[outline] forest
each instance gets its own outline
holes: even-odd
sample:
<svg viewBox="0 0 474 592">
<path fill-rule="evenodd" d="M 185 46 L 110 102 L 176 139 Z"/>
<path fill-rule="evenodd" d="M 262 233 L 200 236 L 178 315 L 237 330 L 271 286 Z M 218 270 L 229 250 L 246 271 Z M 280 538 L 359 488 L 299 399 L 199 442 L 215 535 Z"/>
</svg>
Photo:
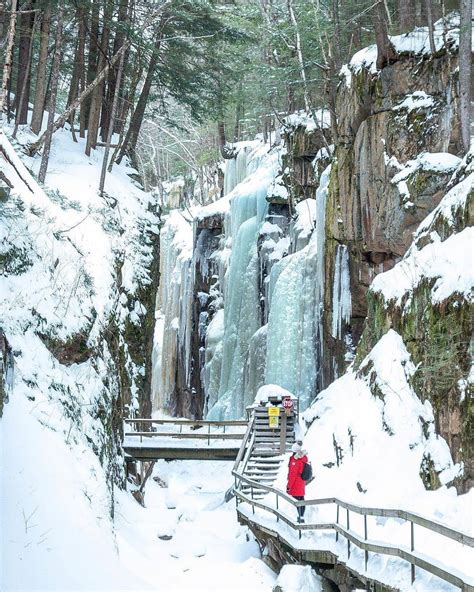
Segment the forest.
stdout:
<svg viewBox="0 0 474 592">
<path fill-rule="evenodd" d="M 127 155 L 140 170 L 147 188 L 160 186 L 160 180 L 184 172 L 202 181 L 226 153 L 226 144 L 263 134 L 264 139 L 276 134 L 285 115 L 301 109 L 311 112 L 324 107 L 331 116 L 331 136 L 337 138 L 335 100 L 340 68 L 359 49 L 375 41 L 379 49 L 378 67 L 395 59 L 388 36 L 420 26 L 429 26 L 458 6 L 456 0 L 336 0 L 239 1 L 175 0 L 162 3 L 121 0 L 59 2 L 38 0 L 2 2 L 0 24 L 3 73 L 0 103 L 2 115 L 15 122 L 14 138 L 19 127 L 29 123 L 33 135 L 29 147 L 30 155 L 42 150 L 43 158 L 39 179 L 44 181 L 48 164 L 50 139 L 55 130 L 66 126 L 74 137 L 86 138 L 85 154 L 89 155 L 97 146 L 106 146 L 104 172 Z M 465 89 L 470 86 L 466 65 L 470 60 L 469 48 L 465 43 L 460 77 Z M 468 143 L 469 90 L 464 91 L 463 113 L 465 147 Z M 469 12 L 469 2 L 463 1 L 460 9 Z M 466 39 L 470 34 L 470 25 L 466 25 Z M 33 109 L 28 122 L 28 105 Z"/>
</svg>

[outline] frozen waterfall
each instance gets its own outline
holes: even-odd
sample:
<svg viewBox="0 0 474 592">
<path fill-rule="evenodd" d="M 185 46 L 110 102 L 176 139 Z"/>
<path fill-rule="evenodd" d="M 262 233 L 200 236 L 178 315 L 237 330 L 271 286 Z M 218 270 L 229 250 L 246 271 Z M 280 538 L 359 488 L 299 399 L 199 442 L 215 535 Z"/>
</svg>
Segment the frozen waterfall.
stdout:
<svg viewBox="0 0 474 592">
<path fill-rule="evenodd" d="M 305 409 L 315 397 L 320 363 L 323 307 L 324 280 L 325 212 L 330 170 L 329 166 L 324 172 L 316 196 L 316 227 L 307 246 L 282 260 L 273 267 L 270 279 L 271 302 L 268 326 L 265 382 L 282 386 L 299 397 L 301 409 Z"/>
<path fill-rule="evenodd" d="M 192 301 L 192 276 L 191 272 L 192 254 L 192 227 L 179 211 L 173 209 L 160 233 L 160 285 L 156 303 L 157 317 L 156 337 L 154 344 L 152 377 L 154 410 L 165 410 L 169 411 L 176 385 L 176 370 L 179 349 L 186 352 L 183 356 L 185 363 L 184 373 L 189 376 L 190 346 L 192 317 L 191 313 Z"/>
<path fill-rule="evenodd" d="M 276 174 L 279 164 L 279 156 L 277 152 L 269 155 L 267 147 L 260 144 L 247 156 L 246 165 L 247 178 L 235 187 L 230 196 L 230 210 L 226 218 L 225 228 L 226 234 L 226 244 L 232 247 L 224 284 L 224 335 L 222 347 L 221 372 L 218 399 L 208 413 L 208 418 L 237 418 L 244 415 L 244 371 L 252 337 L 261 325 L 261 316 L 259 288 L 259 268 L 257 250 L 257 239 L 260 226 L 264 219 L 268 206 L 266 199 L 267 191 Z"/>
</svg>

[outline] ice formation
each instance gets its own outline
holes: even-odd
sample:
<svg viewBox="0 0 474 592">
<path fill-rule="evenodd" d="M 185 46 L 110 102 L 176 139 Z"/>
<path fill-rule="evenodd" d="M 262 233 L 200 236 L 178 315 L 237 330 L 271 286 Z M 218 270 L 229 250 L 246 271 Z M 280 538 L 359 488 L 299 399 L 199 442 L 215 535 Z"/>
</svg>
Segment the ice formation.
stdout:
<svg viewBox="0 0 474 592">
<path fill-rule="evenodd" d="M 315 396 L 320 364 L 318 354 L 322 350 L 317 346 L 322 332 L 322 314 L 324 287 L 325 210 L 330 168 L 324 171 L 316 197 L 316 227 L 307 246 L 301 250 L 283 259 L 273 267 L 270 280 L 270 292 L 271 296 L 268 329 L 265 382 L 279 385 L 296 394 L 300 400 L 300 408 L 305 409 Z"/>
<path fill-rule="evenodd" d="M 342 335 L 342 330 L 344 323 L 348 323 L 350 319 L 352 307 L 350 287 L 349 258 L 348 250 L 346 245 L 340 244 L 336 248 L 335 265 L 332 298 L 333 307 L 332 312 L 332 329 L 331 333 L 334 338 L 340 339 Z"/>
</svg>

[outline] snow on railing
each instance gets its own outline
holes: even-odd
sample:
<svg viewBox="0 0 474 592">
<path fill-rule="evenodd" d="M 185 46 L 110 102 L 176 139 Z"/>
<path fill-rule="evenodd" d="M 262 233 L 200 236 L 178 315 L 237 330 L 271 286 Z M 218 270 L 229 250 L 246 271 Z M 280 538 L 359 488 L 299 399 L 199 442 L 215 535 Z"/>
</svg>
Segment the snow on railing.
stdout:
<svg viewBox="0 0 474 592">
<path fill-rule="evenodd" d="M 298 532 L 298 539 L 302 538 L 302 531 L 329 530 L 335 531 L 337 543 L 340 534 L 347 540 L 347 560 L 351 556 L 351 543 L 364 551 L 365 571 L 367 571 L 369 552 L 401 558 L 411 564 L 411 583 L 415 581 L 416 573 L 414 568 L 418 567 L 458 587 L 464 592 L 474 592 L 474 579 L 467 576 L 455 568 L 450 568 L 423 554 L 415 551 L 415 537 L 414 524 L 418 525 L 442 536 L 472 548 L 474 547 L 474 538 L 468 534 L 406 510 L 365 507 L 350 503 L 335 497 L 298 501 L 276 488 L 251 480 L 234 470 L 235 485 L 234 490 L 238 506 L 239 501 L 250 504 L 254 516 L 256 507 L 276 516 L 276 522 L 282 521 Z M 367 516 L 402 519 L 410 524 L 410 548 L 368 539 Z M 296 523 L 280 510 L 280 500 L 283 500 L 295 508 L 332 504 L 336 504 L 336 521 L 325 523 Z M 356 513 L 364 517 L 364 539 L 354 531 L 350 530 L 350 512 Z M 253 498 L 253 487 L 275 494 L 275 506 Z M 340 523 L 340 508 L 346 509 L 346 527 Z M 250 497 L 242 492 L 239 487 L 242 482 L 250 487 Z M 291 542 L 285 541 L 291 546 Z"/>
</svg>

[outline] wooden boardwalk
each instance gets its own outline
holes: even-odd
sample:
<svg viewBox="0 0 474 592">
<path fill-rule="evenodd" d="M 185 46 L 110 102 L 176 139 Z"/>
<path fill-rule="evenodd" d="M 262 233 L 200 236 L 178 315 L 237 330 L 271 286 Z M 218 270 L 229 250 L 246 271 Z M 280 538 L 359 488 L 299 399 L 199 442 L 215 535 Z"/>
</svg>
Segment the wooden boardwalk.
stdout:
<svg viewBox="0 0 474 592">
<path fill-rule="evenodd" d="M 248 421 L 221 421 L 187 420 L 179 419 L 173 420 L 136 418 L 125 420 L 126 427 L 130 426 L 131 430 L 125 431 L 123 446 L 126 456 L 126 460 L 147 461 L 153 461 L 161 459 L 170 460 L 208 460 L 235 461 L 239 452 L 244 434 L 244 430 L 247 426 Z"/>
</svg>

